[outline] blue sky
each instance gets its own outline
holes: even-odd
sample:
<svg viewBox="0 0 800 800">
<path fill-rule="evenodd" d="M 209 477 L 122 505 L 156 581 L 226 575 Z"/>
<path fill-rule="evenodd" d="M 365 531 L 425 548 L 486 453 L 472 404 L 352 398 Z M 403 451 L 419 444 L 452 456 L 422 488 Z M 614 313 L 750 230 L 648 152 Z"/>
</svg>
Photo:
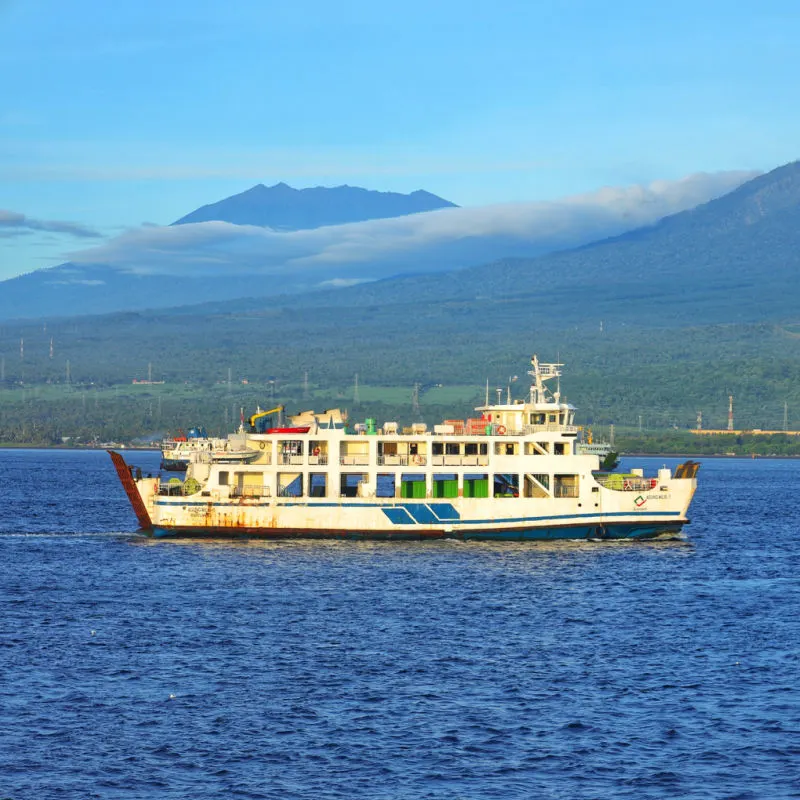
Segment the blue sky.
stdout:
<svg viewBox="0 0 800 800">
<path fill-rule="evenodd" d="M 626 2 L 407 0 L 403 3 L 240 0 L 236 2 L 0 0 L 0 210 L 0 279 L 60 263 L 66 254 L 145 223 L 167 224 L 197 207 L 261 183 L 287 182 L 296 187 L 347 184 L 405 192 L 423 188 L 465 206 L 549 200 L 612 186 L 675 180 L 699 171 L 766 170 L 798 158 L 800 135 L 800 3 Z"/>
</svg>

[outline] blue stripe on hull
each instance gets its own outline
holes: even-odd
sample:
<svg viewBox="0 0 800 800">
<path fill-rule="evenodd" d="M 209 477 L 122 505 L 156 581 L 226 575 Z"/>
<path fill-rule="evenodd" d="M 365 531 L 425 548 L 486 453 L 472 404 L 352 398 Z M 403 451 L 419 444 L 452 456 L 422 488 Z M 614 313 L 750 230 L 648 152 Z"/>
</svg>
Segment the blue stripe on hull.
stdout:
<svg viewBox="0 0 800 800">
<path fill-rule="evenodd" d="M 629 523 L 607 525 L 577 525 L 491 530 L 459 530 L 455 531 L 433 530 L 418 531 L 409 527 L 402 530 L 382 531 L 290 529 L 262 528 L 197 528 L 185 527 L 177 528 L 155 527 L 147 533 L 155 538 L 214 538 L 285 539 L 289 538 L 400 541 L 438 539 L 452 539 L 468 541 L 524 541 L 648 539 L 664 534 L 676 534 L 681 531 L 683 521 L 667 522 Z"/>
<path fill-rule="evenodd" d="M 682 523 L 657 523 L 644 525 L 640 524 L 601 526 L 583 526 L 541 527 L 525 529 L 490 531 L 468 531 L 458 537 L 467 540 L 490 541 L 522 541 L 577 540 L 584 539 L 597 540 L 645 539 L 665 534 L 678 534 L 682 528 Z"/>
</svg>

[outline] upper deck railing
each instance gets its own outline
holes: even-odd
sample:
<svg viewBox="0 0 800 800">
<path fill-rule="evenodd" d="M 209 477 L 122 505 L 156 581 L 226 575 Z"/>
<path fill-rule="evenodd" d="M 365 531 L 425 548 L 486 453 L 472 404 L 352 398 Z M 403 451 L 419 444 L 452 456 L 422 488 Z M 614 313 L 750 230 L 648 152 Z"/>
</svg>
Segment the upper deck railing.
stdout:
<svg viewBox="0 0 800 800">
<path fill-rule="evenodd" d="M 610 473 L 606 474 L 595 474 L 594 477 L 597 482 L 605 488 L 620 491 L 627 491 L 636 492 L 649 491 L 656 487 L 659 481 L 655 478 L 647 478 L 616 473 Z"/>
</svg>

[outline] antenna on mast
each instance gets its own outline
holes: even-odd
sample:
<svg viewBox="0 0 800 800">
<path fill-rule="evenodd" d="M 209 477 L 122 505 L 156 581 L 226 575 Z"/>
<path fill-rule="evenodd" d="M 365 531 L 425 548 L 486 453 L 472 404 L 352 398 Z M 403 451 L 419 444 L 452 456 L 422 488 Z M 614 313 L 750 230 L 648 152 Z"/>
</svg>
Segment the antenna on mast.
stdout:
<svg viewBox="0 0 800 800">
<path fill-rule="evenodd" d="M 558 379 L 558 387 L 553 397 L 554 402 L 560 402 L 560 380 L 561 372 L 560 367 L 564 365 L 559 362 L 553 363 L 540 363 L 536 354 L 531 357 L 531 364 L 532 368 L 528 373 L 534 379 L 530 390 L 530 403 L 548 403 L 547 396 L 548 392 L 545 386 L 545 382 L 552 379 Z"/>
</svg>

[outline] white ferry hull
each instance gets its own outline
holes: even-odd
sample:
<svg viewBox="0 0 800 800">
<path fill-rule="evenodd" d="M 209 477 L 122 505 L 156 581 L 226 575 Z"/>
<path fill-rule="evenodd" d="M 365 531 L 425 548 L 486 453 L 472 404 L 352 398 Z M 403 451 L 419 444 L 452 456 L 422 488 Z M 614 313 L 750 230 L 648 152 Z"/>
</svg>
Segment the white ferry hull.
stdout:
<svg viewBox="0 0 800 800">
<path fill-rule="evenodd" d="M 404 500 L 389 498 L 344 498 L 340 501 L 297 498 L 226 498 L 173 496 L 157 493 L 162 487 L 156 478 L 133 479 L 124 468 L 120 474 L 135 508 L 144 532 L 154 537 L 367 539 L 393 540 L 455 539 L 460 540 L 519 541 L 570 539 L 641 539 L 678 534 L 687 522 L 686 513 L 695 485 L 695 479 L 673 479 L 648 491 L 616 491 L 599 486 L 588 486 L 585 496 L 574 498 L 542 499 L 513 497 L 472 499 L 463 498 Z M 596 503 L 603 511 L 585 511 Z"/>
<path fill-rule="evenodd" d="M 697 463 L 687 462 L 675 471 L 660 468 L 656 477 L 646 478 L 640 468 L 625 474 L 600 472 L 598 456 L 578 452 L 572 406 L 547 395 L 542 383 L 560 377 L 559 364 L 540 364 L 534 355 L 530 400 L 488 404 L 478 408 L 480 419 L 446 421 L 429 432 L 422 422 L 400 430 L 393 421 L 378 429 L 373 419 L 348 430 L 336 409 L 318 415 L 307 411 L 283 424 L 230 436 L 223 447 L 194 452 L 185 480 L 136 477 L 118 453 L 110 454 L 144 532 L 156 537 L 218 537 L 380 539 L 443 539 L 517 541 L 565 539 L 640 539 L 680 533 L 696 486 Z M 245 463 L 229 464 L 230 455 L 249 454 Z M 273 411 L 253 415 L 251 425 L 260 417 Z"/>
</svg>

